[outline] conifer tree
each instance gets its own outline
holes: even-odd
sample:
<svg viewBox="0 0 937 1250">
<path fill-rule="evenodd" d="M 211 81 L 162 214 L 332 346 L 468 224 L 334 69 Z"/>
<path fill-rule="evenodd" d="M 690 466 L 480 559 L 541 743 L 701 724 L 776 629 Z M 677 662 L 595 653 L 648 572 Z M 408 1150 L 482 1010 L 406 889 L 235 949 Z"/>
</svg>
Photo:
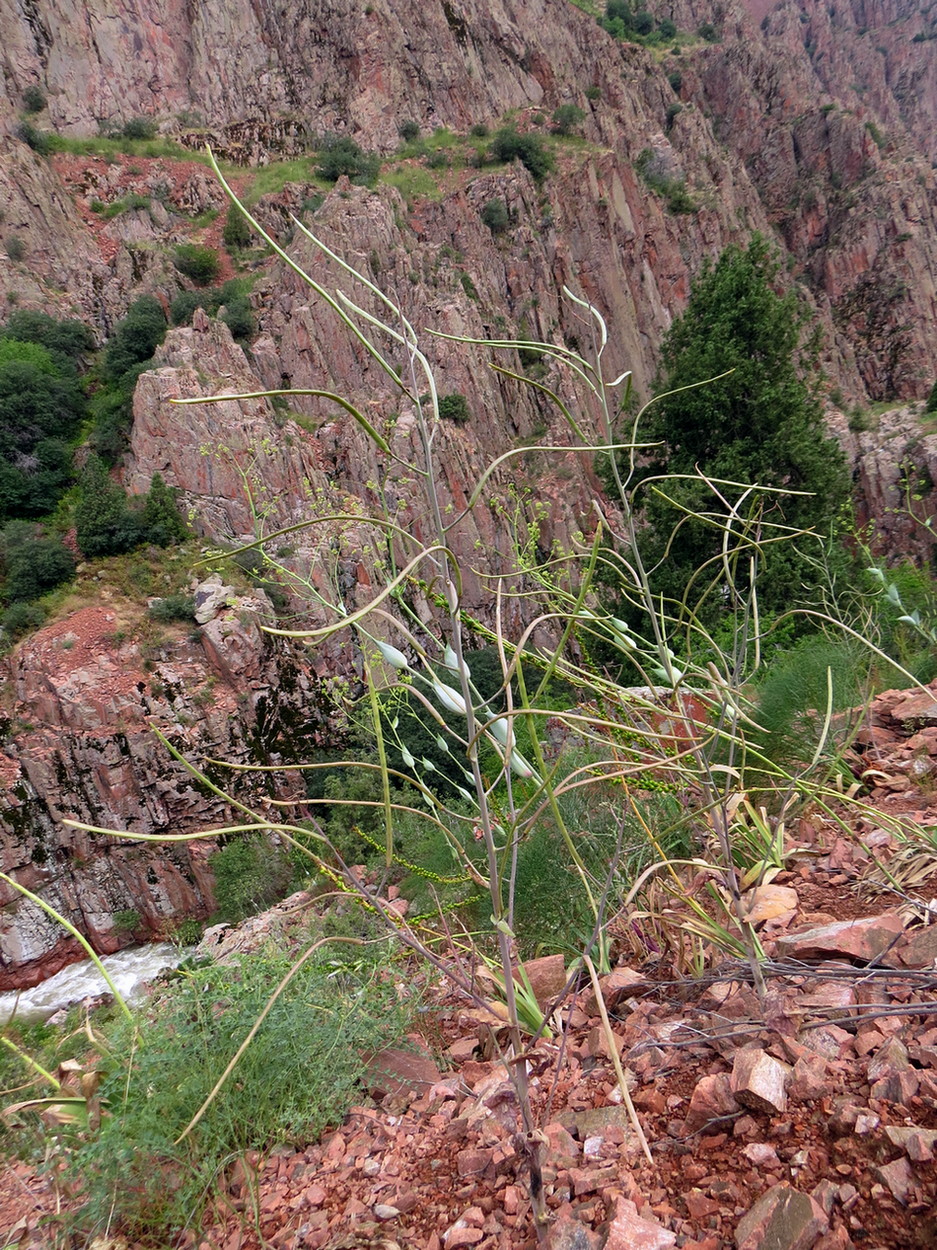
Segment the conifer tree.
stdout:
<svg viewBox="0 0 937 1250">
<path fill-rule="evenodd" d="M 835 532 L 852 487 L 842 450 L 825 431 L 819 399 L 810 383 L 815 374 L 815 346 L 806 335 L 806 316 L 794 292 L 777 295 L 778 264 L 766 241 L 757 235 L 746 249 L 730 245 L 715 264 L 707 262 L 694 283 L 685 313 L 675 320 L 665 340 L 655 390 L 661 398 L 651 406 L 639 430 L 640 440 L 662 443 L 646 473 L 697 474 L 743 484 L 753 483 L 806 494 L 760 494 L 744 507 L 760 509 L 762 537 L 775 537 L 783 531 L 774 527 Z M 719 525 L 688 518 L 687 512 L 728 513 L 716 493 L 698 479 L 665 483 L 669 501 L 647 486 L 638 495 L 650 531 L 649 554 L 655 565 L 652 588 L 669 599 L 693 601 L 706 584 L 719 577 L 723 534 Z M 764 546 L 758 558 L 759 599 L 763 610 L 779 611 L 810 594 L 819 549 L 815 540 L 805 538 Z M 748 555 L 736 569 L 736 585 L 744 592 L 749 577 Z M 740 501 L 744 488 L 723 487 L 721 491 L 730 507 Z M 709 619 L 718 611 L 716 597 L 711 599 Z M 705 573 L 694 581 L 695 571 L 705 566 Z"/>
</svg>

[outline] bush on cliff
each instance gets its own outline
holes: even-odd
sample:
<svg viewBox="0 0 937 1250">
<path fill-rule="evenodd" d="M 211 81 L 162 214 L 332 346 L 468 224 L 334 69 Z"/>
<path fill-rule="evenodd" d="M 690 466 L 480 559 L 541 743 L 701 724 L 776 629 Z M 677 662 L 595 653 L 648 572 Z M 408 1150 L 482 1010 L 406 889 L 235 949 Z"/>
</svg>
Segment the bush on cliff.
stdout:
<svg viewBox="0 0 937 1250">
<path fill-rule="evenodd" d="M 323 141 L 316 171 L 319 176 L 331 182 L 336 182 L 340 176 L 347 176 L 354 184 L 371 185 L 377 177 L 381 163 L 379 155 L 366 152 L 350 137 L 337 135 L 329 135 Z"/>
<path fill-rule="evenodd" d="M 518 159 L 539 184 L 553 168 L 553 157 L 539 136 L 527 133 L 520 133 L 508 125 L 498 130 L 493 139 L 491 147 L 491 159 L 496 162 L 512 162 Z"/>
<path fill-rule="evenodd" d="M 75 570 L 75 560 L 58 536 L 42 536 L 34 526 L 19 523 L 9 527 L 3 536 L 4 555 L 3 560 L 5 574 L 4 593 L 11 602 L 33 600 L 71 578 Z"/>
<path fill-rule="evenodd" d="M 89 442 L 95 454 L 109 464 L 115 464 L 124 452 L 132 419 L 132 399 L 138 376 L 147 369 L 157 347 L 165 336 L 168 325 L 163 307 L 153 295 L 143 295 L 131 304 L 126 315 L 116 326 L 108 342 L 98 369 L 99 386 L 92 394 L 90 404 L 94 424 Z"/>
<path fill-rule="evenodd" d="M 148 495 L 131 500 L 117 483 L 112 480 L 104 463 L 99 457 L 91 455 L 79 479 L 75 519 L 77 542 L 87 559 L 123 554 L 146 542 L 162 547 L 184 540 L 188 535 L 188 528 L 178 511 L 174 491 L 167 487 L 160 475 L 154 475 Z"/>
</svg>

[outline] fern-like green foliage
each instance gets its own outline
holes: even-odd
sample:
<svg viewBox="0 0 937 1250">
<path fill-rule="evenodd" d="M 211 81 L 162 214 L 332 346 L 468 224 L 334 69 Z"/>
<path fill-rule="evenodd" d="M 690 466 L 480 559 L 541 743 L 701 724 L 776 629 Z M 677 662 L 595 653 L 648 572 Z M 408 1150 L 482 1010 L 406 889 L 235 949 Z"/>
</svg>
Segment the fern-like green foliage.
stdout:
<svg viewBox="0 0 937 1250">
<path fill-rule="evenodd" d="M 86 1205 L 74 1217 L 79 1229 L 90 1236 L 114 1227 L 158 1245 L 173 1245 L 176 1233 L 195 1222 L 218 1174 L 240 1152 L 290 1140 L 312 1141 L 328 1125 L 340 1122 L 350 1104 L 359 1098 L 364 1054 L 376 1052 L 402 1035 L 407 1015 L 386 972 L 386 943 L 365 954 L 355 946 L 354 962 L 347 961 L 347 947 L 325 946 L 302 968 L 275 1004 L 241 1060 L 235 1076 L 190 1135 L 180 1143 L 176 1140 L 200 1107 L 292 963 L 288 955 L 272 949 L 235 967 L 208 967 L 189 972 L 149 1007 L 147 1017 L 120 1027 L 108 1037 L 101 1092 L 106 1108 L 99 1131 L 71 1142 L 70 1172 Z"/>
</svg>

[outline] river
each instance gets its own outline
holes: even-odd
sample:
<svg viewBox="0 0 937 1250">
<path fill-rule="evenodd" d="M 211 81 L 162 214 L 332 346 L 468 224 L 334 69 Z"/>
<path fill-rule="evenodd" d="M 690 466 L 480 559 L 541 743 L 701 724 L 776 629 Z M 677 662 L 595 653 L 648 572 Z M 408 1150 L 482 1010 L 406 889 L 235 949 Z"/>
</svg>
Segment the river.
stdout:
<svg viewBox="0 0 937 1250">
<path fill-rule="evenodd" d="M 6 1024 L 15 1011 L 16 1020 L 30 1023 L 44 1020 L 62 1008 L 78 1003 L 87 997 L 95 997 L 110 991 L 93 961 L 86 960 L 70 965 L 34 988 L 0 994 L 0 1027 Z M 101 960 L 120 993 L 129 1001 L 140 997 L 145 985 L 161 971 L 177 966 L 191 951 L 169 943 L 158 943 L 124 949 Z"/>
</svg>

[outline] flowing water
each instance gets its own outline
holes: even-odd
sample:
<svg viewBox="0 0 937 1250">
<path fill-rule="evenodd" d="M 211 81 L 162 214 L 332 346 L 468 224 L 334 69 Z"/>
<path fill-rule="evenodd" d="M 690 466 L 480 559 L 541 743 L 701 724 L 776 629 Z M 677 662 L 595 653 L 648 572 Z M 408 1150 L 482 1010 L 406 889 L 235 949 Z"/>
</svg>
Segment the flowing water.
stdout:
<svg viewBox="0 0 937 1250">
<path fill-rule="evenodd" d="M 36 987 L 20 991 L 0 994 L 0 1027 L 15 1013 L 16 1019 L 25 1022 L 43 1021 L 62 1008 L 80 1002 L 87 997 L 92 997 L 111 992 L 92 960 L 87 960 L 68 966 Z M 125 949 L 112 955 L 103 957 L 102 962 L 122 997 L 131 1001 L 140 995 L 146 983 L 163 970 L 176 967 L 190 951 L 169 943 L 159 943 Z"/>
</svg>

